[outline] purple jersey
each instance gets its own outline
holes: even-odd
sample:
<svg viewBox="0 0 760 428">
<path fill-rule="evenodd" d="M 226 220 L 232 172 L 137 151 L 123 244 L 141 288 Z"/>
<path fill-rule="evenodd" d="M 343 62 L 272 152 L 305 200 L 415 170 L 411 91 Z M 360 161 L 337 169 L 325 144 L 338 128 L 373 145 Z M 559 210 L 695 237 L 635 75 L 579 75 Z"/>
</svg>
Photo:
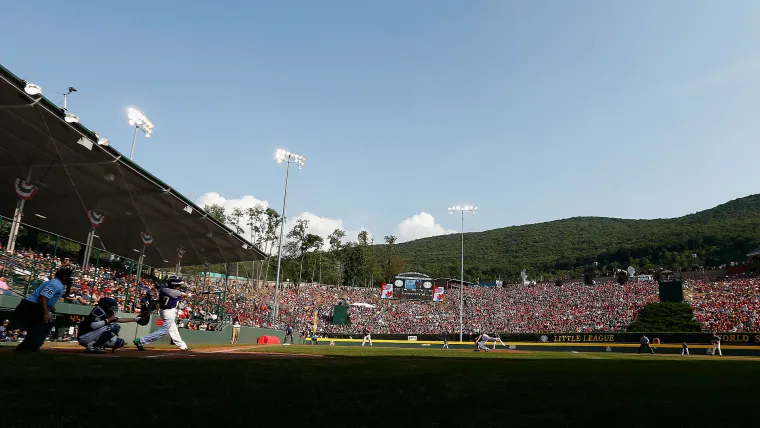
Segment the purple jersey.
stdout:
<svg viewBox="0 0 760 428">
<path fill-rule="evenodd" d="M 182 292 L 178 290 L 172 289 L 165 286 L 161 288 L 159 294 L 159 305 L 162 310 L 168 309 L 172 309 L 176 308 L 178 303 L 182 296 Z"/>
</svg>

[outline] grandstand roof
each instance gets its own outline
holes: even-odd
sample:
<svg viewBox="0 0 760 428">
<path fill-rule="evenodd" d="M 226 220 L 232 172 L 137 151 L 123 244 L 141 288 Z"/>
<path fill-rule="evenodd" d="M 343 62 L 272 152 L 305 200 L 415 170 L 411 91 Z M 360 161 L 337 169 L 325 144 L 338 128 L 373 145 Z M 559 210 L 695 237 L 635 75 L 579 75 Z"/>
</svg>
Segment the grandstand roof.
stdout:
<svg viewBox="0 0 760 428">
<path fill-rule="evenodd" d="M 12 219 L 18 201 L 14 187 L 15 180 L 21 179 L 39 187 L 33 197 L 25 202 L 22 223 L 84 243 L 92 224 L 88 212 L 103 216 L 103 222 L 97 227 L 93 247 L 136 260 L 143 243 L 142 231 L 152 235 L 153 243 L 146 246 L 145 264 L 156 267 L 172 267 L 180 258 L 178 249 L 184 249 L 183 265 L 261 260 L 265 255 L 257 248 L 223 224 L 210 217 L 190 200 L 111 147 L 98 144 L 98 136 L 83 125 L 64 122 L 65 111 L 43 97 L 28 95 L 24 90 L 27 83 L 0 65 L 0 190 L 0 214 Z"/>
</svg>

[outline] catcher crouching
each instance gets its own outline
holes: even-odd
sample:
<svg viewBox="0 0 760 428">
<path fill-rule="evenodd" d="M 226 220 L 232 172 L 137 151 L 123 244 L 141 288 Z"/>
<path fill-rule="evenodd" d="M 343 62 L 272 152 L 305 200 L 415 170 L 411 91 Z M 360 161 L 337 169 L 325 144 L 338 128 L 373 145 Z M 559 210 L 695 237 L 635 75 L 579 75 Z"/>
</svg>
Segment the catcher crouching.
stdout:
<svg viewBox="0 0 760 428">
<path fill-rule="evenodd" d="M 85 347 L 85 351 L 89 353 L 104 353 L 106 348 L 110 348 L 114 350 L 125 346 L 125 341 L 118 336 L 120 329 L 120 323 L 138 322 L 145 321 L 141 317 L 131 318 L 120 318 L 115 315 L 118 310 L 118 302 L 114 299 L 110 297 L 106 297 L 99 300 L 97 304 L 90 314 L 86 316 L 79 326 L 78 335 L 78 341 L 80 345 Z M 149 320 L 149 312 L 147 317 Z"/>
</svg>

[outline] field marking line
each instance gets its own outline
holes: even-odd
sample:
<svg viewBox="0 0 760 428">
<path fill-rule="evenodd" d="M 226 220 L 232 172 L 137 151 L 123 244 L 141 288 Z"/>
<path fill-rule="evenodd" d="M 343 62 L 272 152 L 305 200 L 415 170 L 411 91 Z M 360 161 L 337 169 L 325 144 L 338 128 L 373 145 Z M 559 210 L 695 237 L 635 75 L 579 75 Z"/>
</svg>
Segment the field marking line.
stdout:
<svg viewBox="0 0 760 428">
<path fill-rule="evenodd" d="M 212 350 L 202 351 L 203 350 L 196 351 L 192 351 L 191 349 L 191 352 L 202 354 L 209 354 L 222 353 L 233 352 L 241 350 L 255 349 L 257 347 L 255 346 L 250 346 L 248 347 L 243 347 L 229 348 L 218 350 Z"/>
</svg>

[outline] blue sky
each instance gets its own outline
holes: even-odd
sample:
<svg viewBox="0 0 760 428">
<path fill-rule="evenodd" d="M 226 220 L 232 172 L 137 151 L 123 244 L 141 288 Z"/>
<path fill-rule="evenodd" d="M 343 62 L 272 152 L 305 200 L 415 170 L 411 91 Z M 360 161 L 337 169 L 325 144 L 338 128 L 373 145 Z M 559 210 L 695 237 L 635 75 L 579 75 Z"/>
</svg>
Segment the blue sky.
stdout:
<svg viewBox="0 0 760 428">
<path fill-rule="evenodd" d="M 308 157 L 306 168 L 292 174 L 287 213 L 312 219 L 316 231 L 324 235 L 337 225 L 353 232 L 365 228 L 378 237 L 396 232 L 403 240 L 458 229 L 458 220 L 445 211 L 450 203 L 476 203 L 482 210 L 465 223 L 470 231 L 584 215 L 647 218 L 679 216 L 757 192 L 760 131 L 760 1 L 644 1 L 632 3 L 576 0 L 539 2 L 419 0 L 286 2 L 240 1 L 194 2 L 179 1 L 81 2 L 73 4 L 50 0 L 5 3 L 0 19 L 0 62 L 22 78 L 38 83 L 55 103 L 68 85 L 78 88 L 69 103 L 84 125 L 110 139 L 115 148 L 128 154 L 132 135 L 126 120 L 126 107 L 137 106 L 156 124 L 154 138 L 138 140 L 135 160 L 193 200 L 243 205 L 259 199 L 280 210 L 285 169 L 272 156 L 280 146 Z"/>
</svg>

